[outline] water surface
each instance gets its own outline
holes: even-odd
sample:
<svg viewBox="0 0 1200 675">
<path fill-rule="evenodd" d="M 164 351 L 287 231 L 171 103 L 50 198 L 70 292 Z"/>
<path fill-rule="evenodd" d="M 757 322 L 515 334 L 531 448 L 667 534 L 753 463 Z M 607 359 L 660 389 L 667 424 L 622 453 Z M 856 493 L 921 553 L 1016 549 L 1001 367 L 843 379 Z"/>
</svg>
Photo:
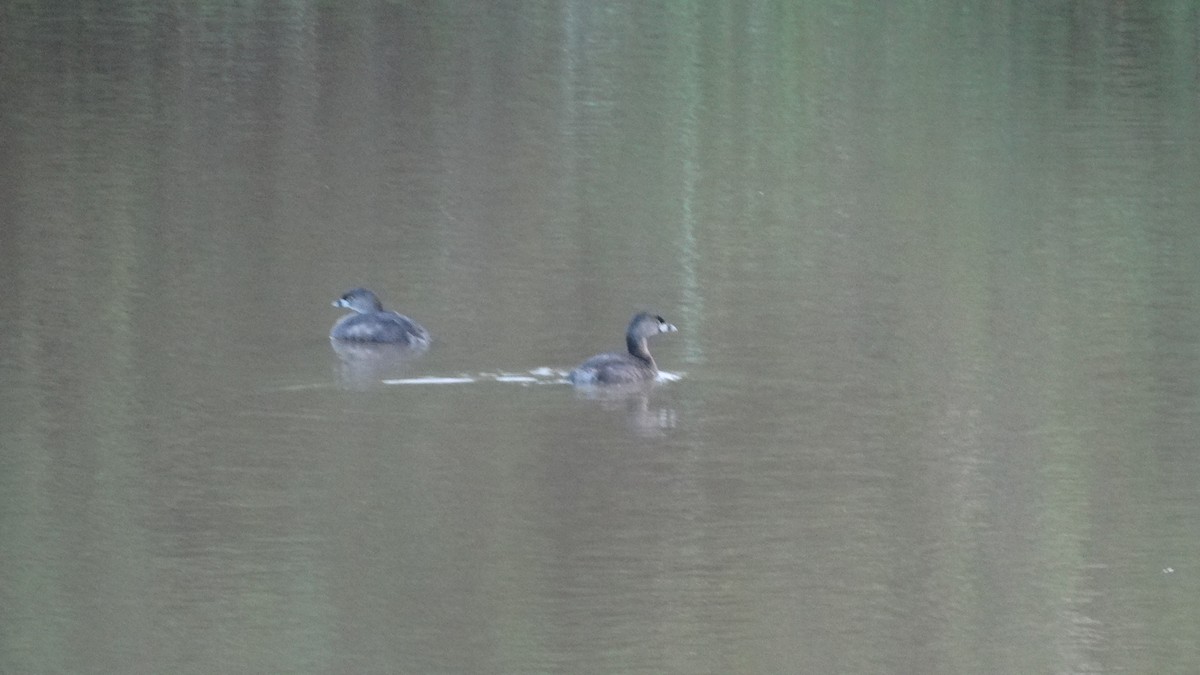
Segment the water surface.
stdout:
<svg viewBox="0 0 1200 675">
<path fill-rule="evenodd" d="M 0 11 L 0 595 L 0 671 L 97 673 L 328 672 L 778 673 L 1187 672 L 1199 670 L 1200 524 L 1200 228 L 1197 10 L 1190 4 L 933 3 L 695 8 L 669 3 L 301 3 L 183 8 L 126 2 L 88 9 L 20 5 Z M 671 381 L 616 394 L 571 389 L 560 374 L 593 353 L 620 347 L 629 315 L 645 307 L 680 326 L 651 345 Z M 332 348 L 330 300 L 360 284 L 432 330 L 435 344 L 420 356 Z"/>
</svg>

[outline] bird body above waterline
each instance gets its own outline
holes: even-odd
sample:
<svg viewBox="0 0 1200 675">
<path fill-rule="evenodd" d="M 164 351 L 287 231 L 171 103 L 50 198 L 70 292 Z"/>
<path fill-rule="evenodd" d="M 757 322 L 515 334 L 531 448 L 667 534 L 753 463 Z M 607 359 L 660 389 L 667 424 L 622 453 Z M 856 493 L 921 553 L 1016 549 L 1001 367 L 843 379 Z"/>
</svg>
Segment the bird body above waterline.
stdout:
<svg viewBox="0 0 1200 675">
<path fill-rule="evenodd" d="M 568 380 L 576 385 L 610 385 L 631 384 L 655 380 L 658 375 L 657 365 L 649 351 L 647 342 L 650 337 L 663 333 L 676 332 L 677 328 L 660 316 L 641 311 L 632 318 L 626 333 L 627 352 L 610 352 L 594 355 L 569 372 Z"/>
<path fill-rule="evenodd" d="M 349 309 L 353 312 L 339 319 L 331 329 L 330 336 L 333 340 L 362 343 L 380 343 L 406 345 L 417 347 L 427 347 L 431 340 L 429 332 L 422 326 L 406 316 L 384 309 L 380 300 L 373 292 L 365 288 L 354 288 L 333 302 L 333 306 Z"/>
</svg>

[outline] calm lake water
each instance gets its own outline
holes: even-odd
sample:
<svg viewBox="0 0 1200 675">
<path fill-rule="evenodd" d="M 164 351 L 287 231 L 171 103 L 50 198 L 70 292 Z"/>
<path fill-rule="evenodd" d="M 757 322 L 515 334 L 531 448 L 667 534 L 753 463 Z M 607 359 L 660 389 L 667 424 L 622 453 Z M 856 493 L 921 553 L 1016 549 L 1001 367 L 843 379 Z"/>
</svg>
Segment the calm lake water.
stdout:
<svg viewBox="0 0 1200 675">
<path fill-rule="evenodd" d="M 629 2 L 15 3 L 0 10 L 0 673 L 1200 673 L 1200 7 L 1193 3 L 927 2 L 706 5 Z M 558 375 L 591 354 L 620 347 L 629 315 L 647 307 L 680 326 L 651 347 L 674 381 L 611 396 L 571 389 Z M 363 284 L 434 333 L 432 349 L 417 358 L 330 347 L 333 298 Z"/>
</svg>

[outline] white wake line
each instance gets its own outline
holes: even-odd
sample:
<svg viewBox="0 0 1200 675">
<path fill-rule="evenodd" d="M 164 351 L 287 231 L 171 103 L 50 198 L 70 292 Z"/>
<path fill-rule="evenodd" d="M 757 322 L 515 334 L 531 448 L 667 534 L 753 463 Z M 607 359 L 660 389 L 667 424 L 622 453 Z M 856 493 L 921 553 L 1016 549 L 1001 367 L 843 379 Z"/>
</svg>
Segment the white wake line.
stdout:
<svg viewBox="0 0 1200 675">
<path fill-rule="evenodd" d="M 384 385 L 428 384 L 449 384 L 472 383 L 478 381 L 474 378 L 470 377 L 440 377 L 431 376 L 427 377 L 406 378 L 398 379 L 389 379 L 381 380 Z"/>
<path fill-rule="evenodd" d="M 465 374 L 453 376 L 424 376 L 408 378 L 385 379 L 380 382 L 385 385 L 432 385 L 465 384 L 490 381 L 528 385 L 537 384 L 564 384 L 570 382 L 566 378 L 566 372 L 548 368 L 537 368 L 526 374 L 501 372 L 497 373 L 482 373 L 473 376 Z M 664 371 L 660 371 L 656 379 L 659 382 L 675 382 L 682 379 L 683 374 Z"/>
<path fill-rule="evenodd" d="M 501 372 L 481 373 L 475 375 L 465 374 L 450 376 L 422 376 L 409 378 L 389 379 L 381 380 L 384 385 L 411 385 L 464 384 L 489 381 L 524 384 L 556 384 L 565 382 L 565 373 L 551 368 L 538 368 L 524 373 Z"/>
</svg>

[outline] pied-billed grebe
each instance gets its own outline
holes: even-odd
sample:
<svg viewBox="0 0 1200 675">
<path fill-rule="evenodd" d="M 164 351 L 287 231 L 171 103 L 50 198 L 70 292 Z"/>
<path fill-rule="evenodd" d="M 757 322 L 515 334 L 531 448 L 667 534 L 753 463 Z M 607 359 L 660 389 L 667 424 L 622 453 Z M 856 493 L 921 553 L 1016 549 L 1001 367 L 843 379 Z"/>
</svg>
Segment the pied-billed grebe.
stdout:
<svg viewBox="0 0 1200 675">
<path fill-rule="evenodd" d="M 647 347 L 647 338 L 662 333 L 674 332 L 678 329 L 662 317 L 645 312 L 634 315 L 625 334 L 628 353 L 611 352 L 595 355 L 585 361 L 569 373 L 568 380 L 577 385 L 631 384 L 655 379 L 658 374 L 657 366 Z"/>
<path fill-rule="evenodd" d="M 346 315 L 335 323 L 329 337 L 334 340 L 367 343 L 385 343 L 424 347 L 430 343 L 430 334 L 425 328 L 405 316 L 392 311 L 385 311 L 378 297 L 371 291 L 365 288 L 356 288 L 349 291 L 333 302 L 333 306 L 353 310 L 353 314 Z"/>
</svg>

